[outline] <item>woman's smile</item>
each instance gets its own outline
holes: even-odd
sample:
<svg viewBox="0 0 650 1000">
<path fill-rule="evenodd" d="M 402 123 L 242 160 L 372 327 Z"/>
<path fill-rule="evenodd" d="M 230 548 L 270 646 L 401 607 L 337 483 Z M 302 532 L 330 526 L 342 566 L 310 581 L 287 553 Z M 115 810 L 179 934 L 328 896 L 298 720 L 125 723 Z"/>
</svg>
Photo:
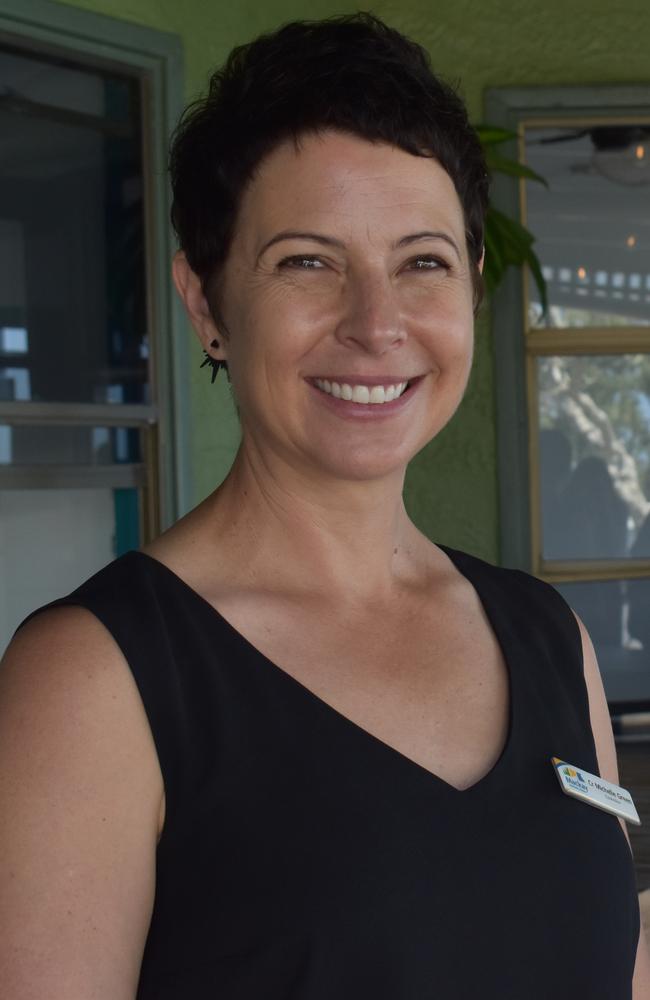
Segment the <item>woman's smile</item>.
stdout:
<svg viewBox="0 0 650 1000">
<path fill-rule="evenodd" d="M 391 416 L 403 410 L 412 397 L 423 376 L 401 379 L 395 376 L 375 377 L 351 376 L 347 377 L 339 376 L 331 377 L 307 379 L 308 384 L 317 391 L 323 402 L 335 413 L 342 417 L 374 419 Z"/>
</svg>

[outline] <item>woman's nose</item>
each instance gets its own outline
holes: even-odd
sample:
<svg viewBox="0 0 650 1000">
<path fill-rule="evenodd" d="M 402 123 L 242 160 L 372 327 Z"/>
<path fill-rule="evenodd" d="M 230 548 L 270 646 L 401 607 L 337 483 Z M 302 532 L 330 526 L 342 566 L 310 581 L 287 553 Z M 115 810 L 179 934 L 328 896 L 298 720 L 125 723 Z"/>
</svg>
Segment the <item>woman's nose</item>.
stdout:
<svg viewBox="0 0 650 1000">
<path fill-rule="evenodd" d="M 346 291 L 345 310 L 339 322 L 336 333 L 339 340 L 347 346 L 361 348 L 368 353 L 379 355 L 392 350 L 406 340 L 406 328 L 399 304 L 396 290 L 387 276 L 367 275 L 358 275 L 350 278 Z"/>
</svg>

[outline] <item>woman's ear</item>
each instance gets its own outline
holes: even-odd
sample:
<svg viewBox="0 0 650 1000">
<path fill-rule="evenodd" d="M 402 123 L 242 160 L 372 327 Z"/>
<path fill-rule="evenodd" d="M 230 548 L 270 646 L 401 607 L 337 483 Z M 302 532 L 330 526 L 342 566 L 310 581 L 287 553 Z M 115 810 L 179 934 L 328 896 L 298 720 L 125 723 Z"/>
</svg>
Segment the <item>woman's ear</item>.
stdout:
<svg viewBox="0 0 650 1000">
<path fill-rule="evenodd" d="M 479 273 L 483 274 L 483 270 L 485 258 L 485 247 L 484 245 L 478 265 Z"/>
<path fill-rule="evenodd" d="M 191 323 L 199 338 L 203 350 L 212 358 L 223 361 L 227 360 L 226 341 L 223 332 L 217 327 L 201 285 L 201 280 L 191 268 L 183 251 L 178 251 L 173 258 L 172 267 L 172 277 L 178 293 L 184 305 Z"/>
</svg>

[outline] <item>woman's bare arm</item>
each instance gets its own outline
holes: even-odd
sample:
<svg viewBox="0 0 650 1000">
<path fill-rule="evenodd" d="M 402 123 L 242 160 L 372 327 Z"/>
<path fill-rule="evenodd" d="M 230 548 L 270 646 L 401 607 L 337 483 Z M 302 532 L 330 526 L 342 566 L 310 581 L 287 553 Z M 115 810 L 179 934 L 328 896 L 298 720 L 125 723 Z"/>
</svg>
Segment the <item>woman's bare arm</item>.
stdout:
<svg viewBox="0 0 650 1000">
<path fill-rule="evenodd" d="M 584 662 L 584 672 L 589 698 L 590 715 L 601 776 L 617 785 L 619 781 L 616 752 L 607 703 L 595 654 L 591 640 L 583 623 L 578 618 L 582 639 Z M 650 959 L 644 933 L 641 931 L 638 944 L 633 986 L 633 1000 L 650 1000 Z M 624 821 L 620 821 L 629 844 L 629 838 Z"/>
<path fill-rule="evenodd" d="M 18 1000 L 134 1000 L 141 960 L 152 910 L 155 884 L 155 857 L 163 784 L 153 740 L 136 684 L 115 641 L 97 619 L 83 608 L 67 607 L 43 611 L 17 633 L 0 665 L 0 972 L 3 995 Z"/>
</svg>

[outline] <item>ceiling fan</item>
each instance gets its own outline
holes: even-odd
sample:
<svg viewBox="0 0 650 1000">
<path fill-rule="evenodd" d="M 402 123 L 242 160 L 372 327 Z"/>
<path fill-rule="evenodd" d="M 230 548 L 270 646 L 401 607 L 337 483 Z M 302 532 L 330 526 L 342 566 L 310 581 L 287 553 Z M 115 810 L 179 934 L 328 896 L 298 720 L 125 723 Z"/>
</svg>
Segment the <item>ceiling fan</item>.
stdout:
<svg viewBox="0 0 650 1000">
<path fill-rule="evenodd" d="M 650 125 L 631 124 L 600 125 L 567 131 L 557 135 L 532 140 L 531 144 L 545 145 L 570 141 L 588 136 L 592 145 L 592 153 L 589 163 L 580 162 L 573 164 L 570 169 L 575 173 L 597 173 L 612 181 L 629 186 L 646 184 L 650 184 Z"/>
</svg>

